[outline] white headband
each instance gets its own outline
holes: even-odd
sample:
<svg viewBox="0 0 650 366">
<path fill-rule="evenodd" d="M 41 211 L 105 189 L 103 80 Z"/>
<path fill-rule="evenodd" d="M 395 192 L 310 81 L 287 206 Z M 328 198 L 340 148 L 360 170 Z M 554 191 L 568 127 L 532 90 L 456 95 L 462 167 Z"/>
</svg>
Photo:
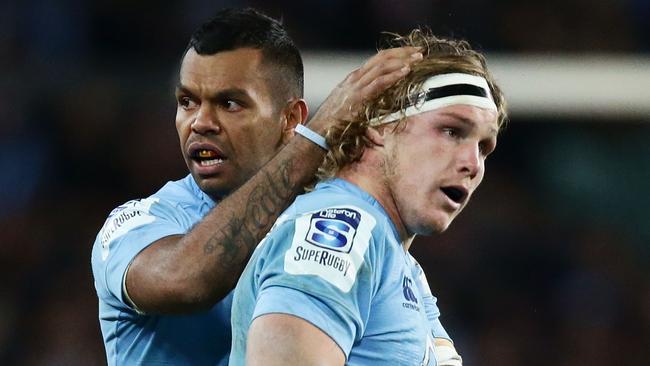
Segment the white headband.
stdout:
<svg viewBox="0 0 650 366">
<path fill-rule="evenodd" d="M 452 105 L 470 105 L 490 110 L 497 111 L 497 107 L 492 98 L 487 81 L 483 77 L 462 73 L 452 73 L 448 74 L 442 74 L 433 76 L 425 81 L 422 86 L 422 90 L 414 104 L 409 106 L 403 111 L 399 111 L 386 115 L 377 117 L 370 120 L 370 125 L 374 126 L 395 121 L 418 114 Z"/>
</svg>

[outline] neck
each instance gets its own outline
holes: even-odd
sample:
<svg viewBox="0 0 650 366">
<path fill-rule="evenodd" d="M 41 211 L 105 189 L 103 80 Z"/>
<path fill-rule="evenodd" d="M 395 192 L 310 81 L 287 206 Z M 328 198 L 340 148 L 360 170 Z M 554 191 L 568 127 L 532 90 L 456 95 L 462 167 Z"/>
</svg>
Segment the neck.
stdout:
<svg viewBox="0 0 650 366">
<path fill-rule="evenodd" d="M 412 235 L 410 236 L 401 242 L 402 245 L 405 251 L 408 252 L 412 243 L 415 238 L 415 235 Z"/>
<path fill-rule="evenodd" d="M 376 164 L 374 159 L 366 151 L 363 155 L 360 161 L 352 163 L 339 171 L 335 176 L 356 185 L 365 191 L 381 204 L 398 231 L 401 243 L 405 250 L 408 251 L 415 235 L 409 234 L 402 221 L 391 190 L 386 183 L 384 172 L 380 164 Z"/>
</svg>

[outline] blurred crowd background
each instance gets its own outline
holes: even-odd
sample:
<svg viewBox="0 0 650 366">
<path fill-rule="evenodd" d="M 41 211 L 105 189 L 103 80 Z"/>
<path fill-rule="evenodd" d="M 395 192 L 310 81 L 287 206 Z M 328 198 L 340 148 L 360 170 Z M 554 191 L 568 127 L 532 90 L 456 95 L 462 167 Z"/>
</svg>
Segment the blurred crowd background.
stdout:
<svg viewBox="0 0 650 366">
<path fill-rule="evenodd" d="M 324 52 L 355 51 L 371 54 L 382 30 L 404 32 L 418 25 L 428 25 L 435 33 L 466 38 L 489 55 L 564 54 L 581 55 L 608 54 L 650 57 L 650 2 L 646 0 L 552 0 L 531 2 L 510 0 L 462 0 L 164 1 L 3 0 L 0 4 L 0 302 L 0 365 L 105 365 L 90 264 L 91 243 L 110 210 L 125 201 L 150 195 L 167 181 L 186 175 L 174 128 L 175 105 L 172 86 L 181 54 L 192 31 L 219 8 L 251 5 L 282 19 L 301 50 Z M 488 166 L 487 175 L 473 202 L 446 234 L 431 238 L 418 238 L 413 251 L 426 270 L 446 325 L 467 365 L 649 365 L 650 352 L 650 117 L 591 116 L 587 113 L 579 117 L 513 115 Z"/>
</svg>

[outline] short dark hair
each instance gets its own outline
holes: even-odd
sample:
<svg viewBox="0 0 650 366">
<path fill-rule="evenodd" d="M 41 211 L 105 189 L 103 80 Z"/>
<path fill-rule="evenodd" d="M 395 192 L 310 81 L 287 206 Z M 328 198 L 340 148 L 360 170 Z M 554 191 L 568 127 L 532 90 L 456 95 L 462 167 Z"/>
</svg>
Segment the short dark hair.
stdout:
<svg viewBox="0 0 650 366">
<path fill-rule="evenodd" d="M 241 48 L 252 48 L 262 50 L 263 62 L 269 63 L 278 68 L 281 82 L 274 82 L 271 87 L 278 88 L 288 97 L 296 96 L 302 98 L 304 91 L 303 62 L 298 49 L 280 22 L 252 8 L 243 9 L 225 9 L 220 11 L 211 19 L 200 26 L 192 35 L 183 55 L 192 48 L 200 55 L 212 55 L 219 52 L 233 50 Z"/>
</svg>

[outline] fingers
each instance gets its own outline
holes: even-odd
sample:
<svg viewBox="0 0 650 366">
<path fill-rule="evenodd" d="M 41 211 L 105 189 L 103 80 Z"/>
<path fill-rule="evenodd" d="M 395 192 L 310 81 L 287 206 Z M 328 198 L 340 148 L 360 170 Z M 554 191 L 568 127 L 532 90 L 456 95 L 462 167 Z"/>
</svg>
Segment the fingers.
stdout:
<svg viewBox="0 0 650 366">
<path fill-rule="evenodd" d="M 405 47 L 382 51 L 370 59 L 362 68 L 358 70 L 358 79 L 356 83 L 356 87 L 359 93 L 358 99 L 365 100 L 375 96 L 386 89 L 405 76 L 410 70 L 411 64 L 424 58 L 417 48 L 413 47 Z"/>
<path fill-rule="evenodd" d="M 330 94 L 317 111 L 309 126 L 318 131 L 338 121 L 345 121 L 354 118 L 359 112 L 365 102 L 382 92 L 409 73 L 411 64 L 424 58 L 418 47 L 403 47 L 384 50 L 379 52 L 368 60 L 363 66 L 349 74 Z"/>
<path fill-rule="evenodd" d="M 371 82 L 362 88 L 359 92 L 361 99 L 365 101 L 377 95 L 388 88 L 399 80 L 407 74 L 409 70 L 408 67 L 404 67 L 403 69 L 387 74 L 374 78 Z"/>
<path fill-rule="evenodd" d="M 394 74 L 398 74 L 402 76 L 408 73 L 411 62 L 415 60 L 409 57 L 407 58 L 391 58 L 382 63 L 376 65 L 368 70 L 362 75 L 360 77 L 357 84 L 362 88 L 373 82 L 377 78 L 385 75 Z"/>
<path fill-rule="evenodd" d="M 379 65 L 381 65 L 390 60 L 398 59 L 402 60 L 409 64 L 414 61 L 422 58 L 419 48 L 415 47 L 403 47 L 399 48 L 395 48 L 382 50 L 368 60 L 359 70 L 359 71 L 362 76 L 372 69 Z M 415 56 L 415 58 L 411 59 L 413 54 L 419 54 L 419 56 Z"/>
<path fill-rule="evenodd" d="M 399 80 L 406 76 L 410 71 L 410 64 L 417 59 L 415 58 L 411 58 L 412 61 L 406 62 L 401 59 L 396 59 L 389 61 L 370 70 L 359 82 L 359 89 L 364 100 L 374 96 L 385 90 Z"/>
</svg>

